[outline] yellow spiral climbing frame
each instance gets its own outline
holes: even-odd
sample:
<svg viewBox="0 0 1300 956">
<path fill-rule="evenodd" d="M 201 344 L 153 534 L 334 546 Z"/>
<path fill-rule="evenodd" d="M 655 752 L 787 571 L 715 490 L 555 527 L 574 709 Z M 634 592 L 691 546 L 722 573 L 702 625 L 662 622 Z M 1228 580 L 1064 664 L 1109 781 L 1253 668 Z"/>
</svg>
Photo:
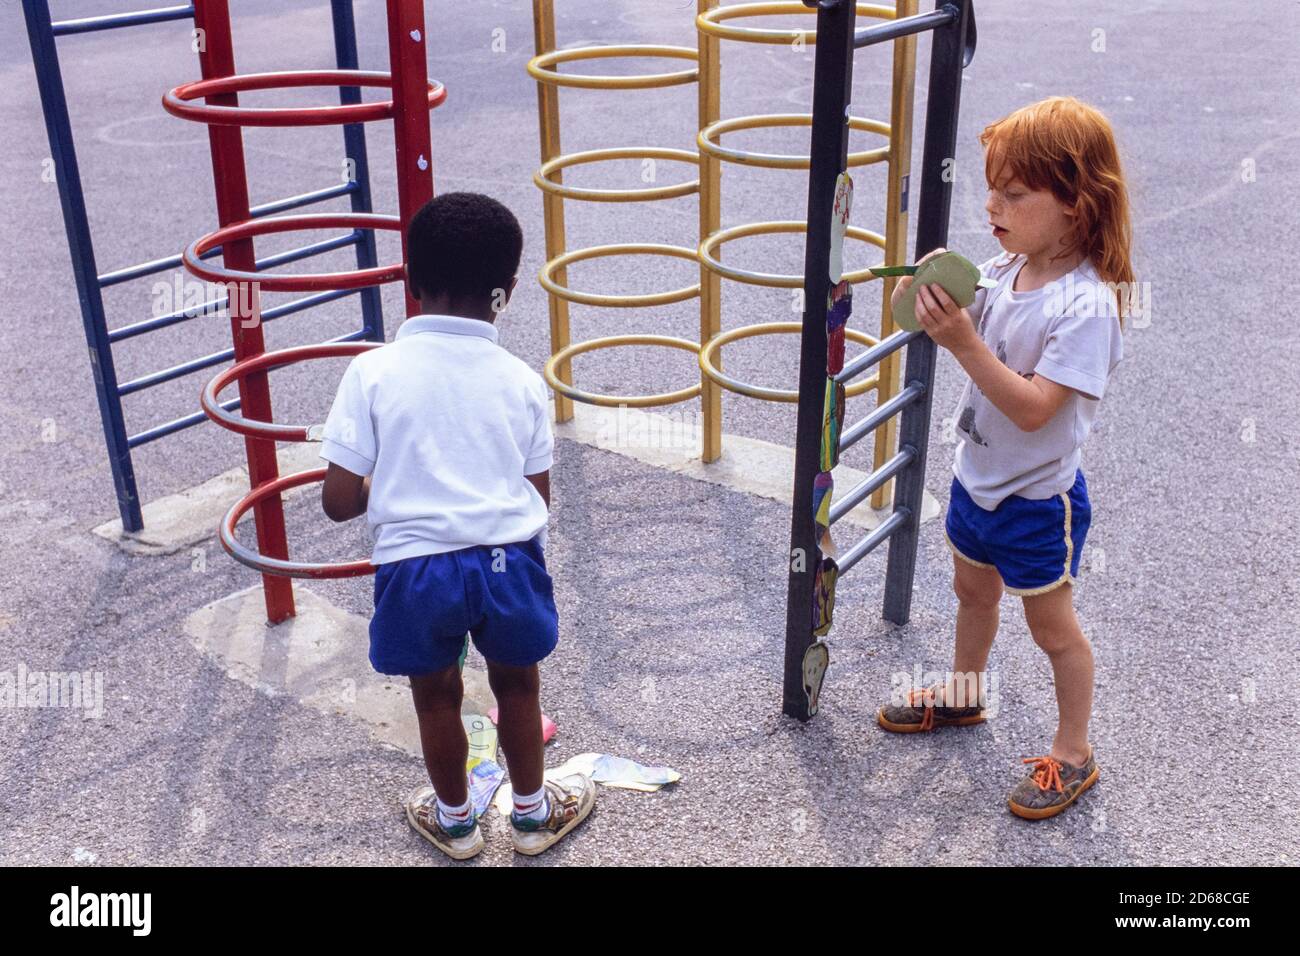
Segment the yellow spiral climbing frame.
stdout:
<svg viewBox="0 0 1300 956">
<path fill-rule="evenodd" d="M 712 462 L 722 455 L 722 389 L 766 401 L 796 402 L 798 391 L 759 387 L 738 380 L 722 372 L 722 346 L 751 336 L 800 332 L 800 322 L 761 323 L 721 331 L 720 279 L 776 288 L 802 288 L 804 276 L 751 271 L 723 264 L 719 251 L 725 243 L 748 236 L 807 232 L 804 221 L 762 221 L 721 229 L 720 175 L 722 162 L 774 169 L 809 169 L 809 157 L 751 152 L 724 146 L 723 136 L 735 131 L 811 125 L 811 114 L 775 114 L 720 118 L 720 42 L 725 41 L 771 44 L 815 44 L 817 31 L 756 27 L 735 22 L 754 18 L 817 12 L 797 0 L 720 5 L 719 0 L 696 0 L 697 47 L 636 44 L 557 49 L 553 0 L 533 0 L 536 55 L 526 67 L 537 83 L 542 164 L 533 179 L 543 193 L 547 260 L 538 277 L 549 296 L 551 355 L 543 374 L 555 393 L 557 423 L 573 418 L 573 401 L 608 407 L 652 407 L 701 398 L 703 433 L 702 461 Z M 695 83 L 698 88 L 698 152 L 650 146 L 624 146 L 561 154 L 558 88 L 640 90 Z M 884 233 L 849 226 L 845 235 L 883 250 L 885 265 L 905 264 L 907 232 L 907 179 L 909 175 L 916 40 L 914 36 L 894 41 L 890 122 L 850 116 L 849 128 L 879 137 L 883 144 L 848 154 L 848 168 L 886 162 L 888 170 Z M 694 247 L 652 243 L 622 243 L 567 250 L 563 200 L 595 202 L 646 202 L 680 197 L 699 194 L 699 237 Z M 700 382 L 669 393 L 626 396 L 602 395 L 582 390 L 573 384 L 572 359 L 579 354 L 622 345 L 661 346 L 697 354 Z M 700 270 L 698 283 L 670 291 L 633 295 L 596 294 L 569 288 L 566 267 L 576 262 L 613 256 L 649 254 L 696 260 Z M 569 303 L 622 308 L 650 307 L 693 299 L 700 299 L 700 341 L 650 334 L 612 335 L 574 343 L 570 340 Z M 625 159 L 664 160 L 696 165 L 700 176 L 690 182 L 636 189 L 593 189 L 565 185 L 562 171 L 579 165 Z M 626 77 L 559 72 L 561 64 L 604 58 L 667 58 L 688 61 L 688 68 Z M 879 372 L 848 387 L 849 397 L 875 389 L 879 405 L 899 393 L 899 355 L 895 353 L 880 363 Z M 898 0 L 895 6 L 856 3 L 859 17 L 890 19 L 915 14 L 918 0 Z M 869 347 L 896 331 L 888 306 L 891 278 L 884 289 L 879 337 L 846 329 L 848 339 Z M 895 420 L 875 431 L 874 467 L 878 468 L 892 455 L 896 441 Z M 882 509 L 890 500 L 892 481 L 873 493 L 870 506 Z M 844 273 L 844 280 L 854 284 L 874 280 L 867 268 Z"/>
</svg>

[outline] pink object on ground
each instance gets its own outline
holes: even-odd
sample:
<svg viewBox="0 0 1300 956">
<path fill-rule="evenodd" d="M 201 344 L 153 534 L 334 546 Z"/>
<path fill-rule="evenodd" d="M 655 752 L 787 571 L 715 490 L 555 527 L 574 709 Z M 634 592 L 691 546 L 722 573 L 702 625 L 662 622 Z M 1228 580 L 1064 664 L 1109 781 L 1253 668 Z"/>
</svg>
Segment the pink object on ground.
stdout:
<svg viewBox="0 0 1300 956">
<path fill-rule="evenodd" d="M 542 718 L 543 744 L 547 744 L 557 733 L 558 728 L 554 721 L 543 713 Z M 487 715 L 494 725 L 499 722 L 499 713 L 498 708 L 494 707 L 488 710 Z"/>
</svg>

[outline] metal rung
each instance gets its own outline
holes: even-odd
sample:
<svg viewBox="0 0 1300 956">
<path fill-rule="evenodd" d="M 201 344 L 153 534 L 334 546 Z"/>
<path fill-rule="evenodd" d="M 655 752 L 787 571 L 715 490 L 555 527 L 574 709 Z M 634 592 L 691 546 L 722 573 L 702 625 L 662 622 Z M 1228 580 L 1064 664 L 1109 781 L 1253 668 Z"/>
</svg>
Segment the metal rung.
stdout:
<svg viewBox="0 0 1300 956">
<path fill-rule="evenodd" d="M 235 354 L 232 348 L 185 362 L 169 368 L 133 379 L 118 386 L 118 393 L 123 396 L 159 385 L 234 358 Z M 302 310 L 356 293 L 361 290 L 336 290 L 307 297 L 263 312 L 261 316 L 262 324 Z M 362 337 L 368 332 L 363 329 L 355 335 Z M 330 341 L 349 341 L 345 338 Z"/>
<path fill-rule="evenodd" d="M 263 314 L 263 323 L 322 304 L 364 291 L 363 289 L 352 289 L 350 290 L 336 290 L 315 294 L 266 310 Z M 350 341 L 352 337 L 363 337 L 368 332 L 364 328 L 349 336 L 329 341 Z"/>
<path fill-rule="evenodd" d="M 854 565 L 873 550 L 894 532 L 902 527 L 910 520 L 911 514 L 910 509 L 901 507 L 895 511 L 873 531 L 836 561 L 840 577 L 847 573 Z"/>
<path fill-rule="evenodd" d="M 302 207 L 352 193 L 359 188 L 356 181 L 352 180 L 346 183 L 266 203 L 253 207 L 250 211 L 251 217 L 256 218 Z"/>
<path fill-rule="evenodd" d="M 60 21 L 51 23 L 51 32 L 54 37 L 178 20 L 194 17 L 194 8 L 192 4 L 187 5 Z"/>
<path fill-rule="evenodd" d="M 250 214 L 253 219 L 271 214 L 301 207 L 351 193 L 357 188 L 355 182 L 306 193 L 254 207 Z M 179 254 L 130 266 L 97 276 L 97 281 L 102 289 L 128 281 L 179 267 L 183 259 Z M 200 256 L 205 260 L 221 255 L 222 249 L 218 245 Z M 353 239 L 359 235 L 354 230 Z M 286 258 L 285 262 L 294 260 Z M 314 248 L 309 246 L 303 249 Z"/>
<path fill-rule="evenodd" d="M 169 422 L 128 438 L 129 447 L 134 448 L 208 420 L 206 413 L 198 412 Z M 362 329 L 328 340 L 330 342 L 346 342 L 364 338 L 368 330 Z M 240 407 L 240 400 L 236 397 L 220 404 L 223 409 L 231 410 Z M 329 293 L 337 297 L 338 293 Z M 349 291 L 342 294 L 353 294 Z"/>
<path fill-rule="evenodd" d="M 326 344 L 347 342 L 361 340 L 367 337 L 368 330 L 364 329 L 357 330 L 326 340 Z"/>
<path fill-rule="evenodd" d="M 200 423 L 208 419 L 206 413 L 200 411 L 171 421 L 148 430 L 129 437 L 127 445 L 131 448 L 135 448 Z M 225 409 L 229 410 L 239 407 L 240 401 L 237 397 L 222 404 Z"/>
<path fill-rule="evenodd" d="M 846 383 L 924 333 L 923 331 L 911 332 L 901 330 L 894 333 L 868 350 L 852 359 L 834 378 L 837 383 Z"/>
<path fill-rule="evenodd" d="M 129 325 L 109 332 L 109 341 L 113 343 L 139 335 L 223 310 L 227 303 L 227 297 L 204 302 L 197 311 L 184 309 Z M 256 269 L 272 268 L 354 244 L 364 236 L 359 230 L 352 233 L 267 257 L 256 262 Z M 270 309 L 263 314 L 264 319 L 277 317 L 277 309 Z"/>
<path fill-rule="evenodd" d="M 902 449 L 853 488 L 840 500 L 833 503 L 830 512 L 829 520 L 832 525 L 850 511 L 871 493 L 917 459 L 916 449 L 906 444 Z"/>
<path fill-rule="evenodd" d="M 101 288 L 107 288 L 125 282 L 155 274 L 181 266 L 182 256 L 178 254 L 173 256 L 148 261 L 97 276 L 97 281 Z M 221 254 L 220 247 L 209 251 L 208 257 Z"/>
<path fill-rule="evenodd" d="M 349 233 L 284 252 L 272 255 L 256 261 L 254 268 L 258 271 L 271 269 L 281 265 L 305 259 L 354 244 L 365 235 L 358 229 Z"/>
<path fill-rule="evenodd" d="M 857 49 L 950 25 L 957 20 L 958 12 L 954 7 L 948 6 L 937 10 L 854 31 L 854 47 Z"/>
<path fill-rule="evenodd" d="M 896 396 L 877 408 L 865 418 L 855 423 L 842 433 L 839 446 L 840 455 L 866 435 L 870 433 L 909 404 L 921 398 L 925 392 L 924 385 L 919 382 L 912 382 Z"/>
<path fill-rule="evenodd" d="M 227 297 L 207 301 L 195 308 L 181 310 L 132 324 L 109 332 L 109 341 L 115 343 L 148 332 L 167 327 L 195 318 L 221 313 L 227 307 Z"/>
</svg>

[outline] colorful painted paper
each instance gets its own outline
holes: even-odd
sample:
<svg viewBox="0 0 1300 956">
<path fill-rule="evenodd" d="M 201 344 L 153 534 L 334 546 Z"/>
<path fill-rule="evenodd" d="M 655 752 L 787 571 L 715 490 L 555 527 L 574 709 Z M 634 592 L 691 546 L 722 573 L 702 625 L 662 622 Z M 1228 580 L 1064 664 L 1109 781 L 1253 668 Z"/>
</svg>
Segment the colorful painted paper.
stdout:
<svg viewBox="0 0 1300 956">
<path fill-rule="evenodd" d="M 838 552 L 832 537 L 830 527 L 826 526 L 821 529 L 821 536 L 818 545 L 818 549 L 821 555 L 826 556 L 837 556 Z"/>
<path fill-rule="evenodd" d="M 828 645 L 821 641 L 816 641 L 806 649 L 802 663 L 803 688 L 807 698 L 809 716 L 815 716 L 819 709 L 819 695 L 829 661 L 829 652 Z"/>
<path fill-rule="evenodd" d="M 838 576 L 838 566 L 832 557 L 826 557 L 819 561 L 815 569 L 814 592 L 813 634 L 822 637 L 828 633 L 832 622 L 835 588 Z"/>
<path fill-rule="evenodd" d="M 462 720 L 469 743 L 467 769 L 472 771 L 479 762 L 494 762 L 496 756 L 498 741 L 498 732 L 488 717 L 480 714 L 463 714 Z"/>
<path fill-rule="evenodd" d="M 676 783 L 681 779 L 681 774 L 671 768 L 646 766 L 626 758 L 603 754 L 598 756 L 594 764 L 591 776 L 594 781 L 604 786 L 648 792 L 656 791 L 665 785 Z"/>
<path fill-rule="evenodd" d="M 825 471 L 818 474 L 814 479 L 813 496 L 814 517 L 817 524 L 822 527 L 829 528 L 830 523 L 829 514 L 833 485 L 833 478 L 829 471 Z"/>
<path fill-rule="evenodd" d="M 828 294 L 827 309 L 827 373 L 831 376 L 837 375 L 843 368 L 845 349 L 845 329 L 852 310 L 852 289 L 848 282 L 841 282 L 832 287 Z"/>
<path fill-rule="evenodd" d="M 848 224 L 853 196 L 853 181 L 846 172 L 837 176 L 830 232 L 830 245 L 829 272 L 832 283 L 839 283 L 843 273 L 843 243 Z"/>
<path fill-rule="evenodd" d="M 828 377 L 824 398 L 824 407 L 820 453 L 820 467 L 823 472 L 828 472 L 838 464 L 840 439 L 846 396 L 846 386 Z"/>
<path fill-rule="evenodd" d="M 831 283 L 826 302 L 827 342 L 826 364 L 827 378 L 824 393 L 819 463 L 820 472 L 814 479 L 813 508 L 818 540 L 818 553 L 815 558 L 812 621 L 814 635 L 825 635 L 830 627 L 838 568 L 834 560 L 835 548 L 830 529 L 830 514 L 833 489 L 832 469 L 838 464 L 840 438 L 843 424 L 846 388 L 834 378 L 843 370 L 847 322 L 852 310 L 852 290 L 850 284 L 843 281 L 843 243 L 847 230 L 853 195 L 853 182 L 846 172 L 837 177 L 830 232 L 829 278 Z M 803 660 L 804 690 L 808 697 L 810 716 L 817 713 L 821 683 L 829 658 L 827 645 L 817 640 L 806 651 Z"/>
<path fill-rule="evenodd" d="M 655 792 L 664 786 L 680 782 L 681 774 L 672 768 L 666 767 L 645 766 L 628 759 L 600 753 L 585 753 L 574 756 L 559 766 L 544 771 L 544 780 L 555 780 L 574 773 L 584 773 L 600 786 L 644 792 Z M 493 803 L 503 816 L 511 813 L 513 796 L 510 784 L 503 784 L 497 791 Z"/>
<path fill-rule="evenodd" d="M 504 769 L 493 761 L 482 760 L 469 770 L 469 788 L 470 798 L 474 808 L 475 817 L 481 817 L 492 803 L 493 797 L 504 779 L 505 773 Z"/>
</svg>

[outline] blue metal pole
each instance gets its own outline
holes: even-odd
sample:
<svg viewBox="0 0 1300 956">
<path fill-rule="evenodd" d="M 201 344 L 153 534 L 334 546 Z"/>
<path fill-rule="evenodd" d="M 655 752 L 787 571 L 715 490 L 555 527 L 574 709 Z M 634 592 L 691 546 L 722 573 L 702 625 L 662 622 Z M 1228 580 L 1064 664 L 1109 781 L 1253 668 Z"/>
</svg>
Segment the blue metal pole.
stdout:
<svg viewBox="0 0 1300 956">
<path fill-rule="evenodd" d="M 124 420 L 89 226 L 65 94 L 47 0 L 24 0 L 24 12 L 46 127 L 55 170 L 72 265 L 89 352 L 101 418 L 121 518 L 125 531 L 139 531 L 144 527 Z"/>
<path fill-rule="evenodd" d="M 351 161 L 356 188 L 350 194 L 352 212 L 372 213 L 370 182 L 364 124 L 345 124 L 343 129 L 346 155 Z M 358 55 L 353 0 L 331 0 L 337 65 L 339 69 L 358 70 Z M 360 293 L 365 339 L 382 342 L 384 338 L 381 293 L 379 287 L 367 287 Z M 358 269 L 372 268 L 378 265 L 374 231 L 364 230 L 356 249 Z M 361 102 L 360 87 L 340 87 L 340 103 L 347 105 Z"/>
</svg>

